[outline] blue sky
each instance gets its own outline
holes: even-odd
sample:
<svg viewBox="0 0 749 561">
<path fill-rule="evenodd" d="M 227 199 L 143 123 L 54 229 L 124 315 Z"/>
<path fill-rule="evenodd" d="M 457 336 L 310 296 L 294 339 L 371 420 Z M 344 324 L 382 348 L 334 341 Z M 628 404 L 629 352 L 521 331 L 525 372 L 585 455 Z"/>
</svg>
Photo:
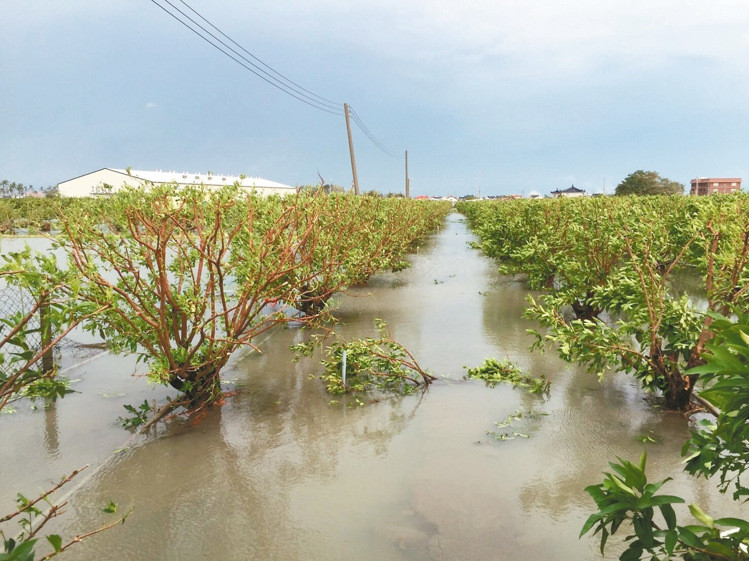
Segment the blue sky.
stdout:
<svg viewBox="0 0 749 561">
<path fill-rule="evenodd" d="M 614 1 L 454 0 L 287 1 L 191 0 L 187 3 L 258 57 L 305 88 L 334 101 L 352 105 L 372 133 L 392 151 L 408 150 L 412 194 L 474 194 L 545 193 L 574 184 L 589 191 L 611 190 L 633 170 L 654 170 L 682 184 L 697 176 L 740 177 L 749 183 L 749 3 L 743 1 L 647 0 Z M 295 185 L 315 184 L 319 173 L 328 182 L 350 187 L 351 173 L 344 119 L 312 108 L 272 88 L 181 26 L 148 0 L 93 1 L 4 0 L 0 22 L 0 178 L 43 187 L 104 167 L 244 174 Z M 354 140 L 361 189 L 403 190 L 403 160 L 385 156 L 355 127 Z"/>
</svg>

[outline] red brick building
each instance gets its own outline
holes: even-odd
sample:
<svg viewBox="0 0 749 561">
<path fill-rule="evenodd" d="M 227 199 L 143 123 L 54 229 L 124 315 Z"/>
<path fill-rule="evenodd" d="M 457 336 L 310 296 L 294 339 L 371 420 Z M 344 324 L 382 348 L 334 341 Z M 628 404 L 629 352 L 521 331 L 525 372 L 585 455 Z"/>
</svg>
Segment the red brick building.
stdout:
<svg viewBox="0 0 749 561">
<path fill-rule="evenodd" d="M 728 194 L 741 191 L 741 178 L 698 178 L 691 180 L 691 186 L 690 195 Z"/>
</svg>

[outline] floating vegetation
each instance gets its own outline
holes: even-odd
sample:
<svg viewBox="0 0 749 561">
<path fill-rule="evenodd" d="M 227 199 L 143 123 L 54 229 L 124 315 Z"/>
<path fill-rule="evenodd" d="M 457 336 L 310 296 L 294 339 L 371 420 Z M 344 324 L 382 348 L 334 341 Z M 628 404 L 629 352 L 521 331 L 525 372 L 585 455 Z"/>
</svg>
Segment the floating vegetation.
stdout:
<svg viewBox="0 0 749 561">
<path fill-rule="evenodd" d="M 466 378 L 477 379 L 483 380 L 488 387 L 494 387 L 501 383 L 509 383 L 517 387 L 526 387 L 530 393 L 540 394 L 548 392 L 551 383 L 543 376 L 536 378 L 532 377 L 525 373 L 516 365 L 507 359 L 499 361 L 490 357 L 480 366 L 476 368 L 467 368 Z"/>
<path fill-rule="evenodd" d="M 118 422 L 124 427 L 130 429 L 134 429 L 147 423 L 147 414 L 154 410 L 151 405 L 145 399 L 144 402 L 136 407 L 135 406 L 128 404 L 122 406 L 133 416 L 129 417 L 118 417 Z"/>
<path fill-rule="evenodd" d="M 548 415 L 547 413 L 542 413 L 531 411 L 524 412 L 517 410 L 504 421 L 495 422 L 496 427 L 500 429 L 512 429 L 516 422 L 522 419 L 535 420 Z M 512 440 L 516 438 L 530 438 L 530 434 L 521 433 L 514 430 L 508 430 L 506 431 L 487 431 L 487 435 L 497 441 L 501 441 Z"/>
<path fill-rule="evenodd" d="M 638 435 L 635 439 L 639 441 L 646 444 L 650 443 L 654 443 L 658 442 L 652 430 L 650 431 L 649 431 L 645 434 Z"/>
<path fill-rule="evenodd" d="M 339 338 L 328 345 L 325 352 L 327 358 L 321 362 L 326 369 L 319 377 L 327 384 L 327 389 L 331 394 L 340 395 L 352 392 L 379 391 L 404 395 L 412 393 L 418 388 L 424 388 L 436 378 L 424 370 L 408 350 L 392 338 L 384 321 L 379 319 L 375 321 L 378 336 L 364 339 L 347 340 Z M 292 347 L 299 355 L 309 356 L 320 341 L 312 340 Z M 357 397 L 356 405 L 364 404 Z"/>
</svg>

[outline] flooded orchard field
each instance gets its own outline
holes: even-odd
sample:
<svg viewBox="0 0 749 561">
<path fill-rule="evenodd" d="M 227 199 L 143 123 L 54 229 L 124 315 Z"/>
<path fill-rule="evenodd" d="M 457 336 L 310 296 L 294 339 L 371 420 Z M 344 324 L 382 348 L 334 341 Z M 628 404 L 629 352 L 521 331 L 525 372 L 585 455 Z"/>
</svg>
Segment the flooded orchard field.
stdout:
<svg viewBox="0 0 749 561">
<path fill-rule="evenodd" d="M 165 399 L 173 390 L 148 386 L 133 361 L 91 348 L 65 346 L 62 366 L 77 392 L 44 407 L 42 403 L 17 403 L 15 413 L 0 417 L 2 508 L 10 510 L 16 490 L 30 494 L 83 464 L 92 464 L 78 479 L 66 513 L 54 528 L 69 537 L 107 522 L 100 509 L 112 499 L 122 512 L 135 507 L 126 523 L 76 546 L 68 556 L 79 560 L 331 560 L 404 560 L 601 559 L 596 538 L 577 535 L 595 505 L 583 488 L 600 481 L 610 459 L 636 459 L 647 448 L 650 480 L 675 477 L 664 489 L 729 516 L 737 507 L 709 483 L 682 474 L 680 450 L 690 428 L 682 415 L 661 413 L 629 377 L 613 374 L 600 384 L 594 376 L 558 360 L 553 352 L 530 352 L 531 337 L 524 331 L 534 325 L 521 318 L 527 292 L 522 282 L 497 274 L 495 264 L 467 246 L 472 237 L 460 215 L 452 214 L 442 230 L 411 258 L 411 269 L 380 275 L 339 298 L 337 331 L 348 337 L 373 336 L 375 318 L 385 319 L 394 338 L 415 354 L 421 365 L 440 378 L 424 393 L 359 405 L 353 396 L 332 397 L 314 376 L 320 373 L 319 356 L 292 364 L 289 346 L 304 340 L 306 333 L 294 328 L 278 329 L 260 343 L 261 353 L 241 353 L 222 373 L 238 393 L 193 422 L 176 421 L 145 436 L 132 436 L 117 423 L 125 405 Z M 546 375 L 552 383 L 549 395 L 539 396 L 506 385 L 488 389 L 481 381 L 464 380 L 464 366 L 475 367 L 490 357 L 509 358 L 534 376 Z M 617 542 L 607 548 L 607 558 L 618 558 Z"/>
</svg>

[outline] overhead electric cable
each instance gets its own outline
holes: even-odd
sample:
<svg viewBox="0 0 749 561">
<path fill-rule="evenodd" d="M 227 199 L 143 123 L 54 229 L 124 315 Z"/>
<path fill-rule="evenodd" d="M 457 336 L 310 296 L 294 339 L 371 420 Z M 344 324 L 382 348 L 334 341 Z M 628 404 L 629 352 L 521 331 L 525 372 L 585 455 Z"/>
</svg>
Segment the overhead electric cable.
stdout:
<svg viewBox="0 0 749 561">
<path fill-rule="evenodd" d="M 400 158 L 401 154 L 397 153 L 386 146 L 376 138 L 372 132 L 368 129 L 361 118 L 351 106 L 350 109 L 352 118 L 360 129 L 378 149 L 387 155 L 394 158 Z"/>
<path fill-rule="evenodd" d="M 332 108 L 338 109 L 343 103 L 333 101 L 317 94 L 307 89 L 288 78 L 264 62 L 235 41 L 186 2 L 183 0 L 179 1 L 207 24 L 249 56 L 264 67 L 287 83 L 290 87 L 294 87 L 311 95 Z"/>
<path fill-rule="evenodd" d="M 173 4 L 168 0 L 163 0 L 188 20 L 242 60 L 237 58 L 184 21 L 168 9 L 155 0 L 150 1 L 199 37 L 252 73 L 272 86 L 312 107 L 334 115 L 342 115 L 342 111 L 334 109 L 286 84 L 275 78 L 228 45 Z"/>
<path fill-rule="evenodd" d="M 268 65 L 230 37 L 191 6 L 184 0 L 178 1 L 219 34 L 248 56 L 245 56 L 190 16 L 169 0 L 149 0 L 154 4 L 189 30 L 241 66 L 277 89 L 314 108 L 335 115 L 342 116 L 344 112 L 340 108 L 341 104 L 319 95 L 303 87 Z M 400 154 L 385 146 L 369 129 L 358 114 L 351 108 L 351 118 L 359 128 L 376 147 L 386 155 L 395 158 L 401 158 Z M 174 11 L 162 5 L 159 1 L 169 5 Z"/>
<path fill-rule="evenodd" d="M 388 155 L 399 158 L 400 154 L 392 150 L 379 141 L 363 122 L 363 121 L 353 108 L 350 108 L 354 120 L 357 125 L 374 144 L 382 151 Z"/>
</svg>

